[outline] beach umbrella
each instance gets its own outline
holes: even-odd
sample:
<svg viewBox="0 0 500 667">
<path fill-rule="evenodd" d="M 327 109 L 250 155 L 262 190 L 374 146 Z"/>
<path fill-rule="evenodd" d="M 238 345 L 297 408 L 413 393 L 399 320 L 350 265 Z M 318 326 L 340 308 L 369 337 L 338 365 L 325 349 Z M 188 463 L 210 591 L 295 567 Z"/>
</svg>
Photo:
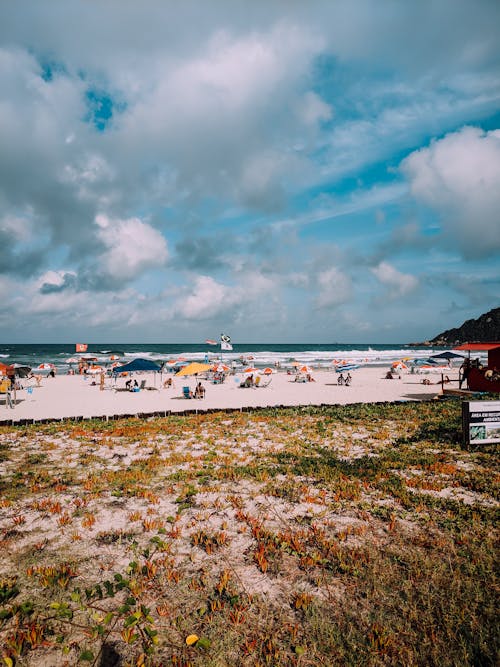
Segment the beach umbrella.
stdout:
<svg viewBox="0 0 500 667">
<path fill-rule="evenodd" d="M 100 366 L 96 365 L 95 366 L 91 366 L 88 370 L 87 368 L 87 374 L 93 374 L 91 375 L 102 373 L 100 372 L 104 372 L 104 368 Z"/>
<path fill-rule="evenodd" d="M 165 362 L 165 365 L 172 367 L 186 363 L 186 358 L 181 356 L 176 359 L 169 360 Z"/>
<path fill-rule="evenodd" d="M 110 362 L 111 361 L 115 361 L 120 359 L 120 355 L 115 354 L 111 354 L 109 357 Z"/>
<path fill-rule="evenodd" d="M 312 373 L 313 371 L 313 370 L 310 366 L 306 365 L 304 365 L 300 367 L 299 370 L 301 373 Z"/>
<path fill-rule="evenodd" d="M 408 366 L 402 361 L 392 362 L 392 369 L 394 370 L 401 371 L 408 370 Z"/>
<path fill-rule="evenodd" d="M 230 369 L 230 367 L 224 364 L 216 364 L 211 367 L 211 369 L 212 371 L 217 372 L 228 372 Z"/>
<path fill-rule="evenodd" d="M 71 357 L 67 359 L 66 358 L 65 363 L 69 364 L 78 363 L 79 359 L 75 357 Z"/>
<path fill-rule="evenodd" d="M 266 375 L 270 375 L 274 373 L 275 371 L 273 368 L 267 367 L 260 371 L 260 373 Z"/>
<path fill-rule="evenodd" d="M 55 365 L 52 363 L 44 362 L 37 366 L 37 370 L 45 370 L 49 371 L 55 368 Z"/>
<path fill-rule="evenodd" d="M 184 367 L 176 373 L 176 376 L 184 376 L 193 375 L 210 370 L 211 366 L 207 364 L 196 362 L 192 362 Z"/>
<path fill-rule="evenodd" d="M 258 371 L 260 370 L 254 367 L 246 367 L 242 372 L 246 374 L 251 374 L 260 372 Z"/>
<path fill-rule="evenodd" d="M 9 367 L 14 373 L 16 375 L 23 378 L 27 377 L 31 372 L 31 367 L 22 364 L 14 363 Z"/>
</svg>

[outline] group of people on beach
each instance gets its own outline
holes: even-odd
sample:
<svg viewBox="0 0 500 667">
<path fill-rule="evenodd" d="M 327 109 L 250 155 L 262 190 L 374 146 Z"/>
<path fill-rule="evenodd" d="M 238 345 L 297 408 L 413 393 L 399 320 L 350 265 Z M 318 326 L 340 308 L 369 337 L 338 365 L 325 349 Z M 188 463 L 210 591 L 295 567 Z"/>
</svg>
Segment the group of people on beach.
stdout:
<svg viewBox="0 0 500 667">
<path fill-rule="evenodd" d="M 341 372 L 338 378 L 337 383 L 337 384 L 341 386 L 350 386 L 350 385 L 352 381 L 352 377 L 350 373 L 348 372 L 345 378 Z"/>
</svg>

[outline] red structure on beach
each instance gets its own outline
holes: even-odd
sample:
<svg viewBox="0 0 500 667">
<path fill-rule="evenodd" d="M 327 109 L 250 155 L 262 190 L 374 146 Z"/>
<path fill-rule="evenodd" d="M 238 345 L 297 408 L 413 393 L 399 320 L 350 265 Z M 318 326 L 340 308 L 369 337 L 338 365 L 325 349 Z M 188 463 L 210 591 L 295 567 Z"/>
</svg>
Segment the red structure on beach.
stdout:
<svg viewBox="0 0 500 667">
<path fill-rule="evenodd" d="M 487 366 L 483 366 L 478 363 L 471 361 L 467 379 L 469 390 L 493 393 L 500 393 L 500 342 L 492 342 L 490 343 L 467 343 L 454 348 L 456 350 L 469 352 L 469 361 L 471 352 L 488 352 L 488 361 Z"/>
</svg>

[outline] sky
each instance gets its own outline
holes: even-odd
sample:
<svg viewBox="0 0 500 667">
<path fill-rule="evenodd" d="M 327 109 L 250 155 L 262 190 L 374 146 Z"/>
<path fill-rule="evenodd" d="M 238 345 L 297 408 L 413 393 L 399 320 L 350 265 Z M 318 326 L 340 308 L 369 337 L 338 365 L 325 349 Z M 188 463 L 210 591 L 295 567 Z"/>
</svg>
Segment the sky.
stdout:
<svg viewBox="0 0 500 667">
<path fill-rule="evenodd" d="M 0 4 L 0 342 L 200 342 L 224 332 L 240 343 L 386 343 L 423 341 L 500 305 L 500 3 L 496 0 L 310 0 L 182 0 L 50 0 L 21 0 Z"/>
</svg>

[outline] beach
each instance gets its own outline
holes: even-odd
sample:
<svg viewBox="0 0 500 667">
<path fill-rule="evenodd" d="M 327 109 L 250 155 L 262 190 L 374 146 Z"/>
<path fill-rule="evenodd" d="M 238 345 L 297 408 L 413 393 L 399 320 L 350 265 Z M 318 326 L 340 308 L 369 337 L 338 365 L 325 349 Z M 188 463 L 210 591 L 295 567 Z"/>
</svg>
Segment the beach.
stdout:
<svg viewBox="0 0 500 667">
<path fill-rule="evenodd" d="M 102 392 L 79 377 L 59 377 L 35 391 L 30 413 L 61 414 L 66 411 L 149 410 L 156 405 L 191 407 L 271 401 L 344 400 L 404 397 L 405 402 L 231 413 L 173 414 L 162 418 L 67 422 L 0 427 L 0 615 L 0 653 L 6 665 L 45 666 L 109 665 L 178 666 L 333 665 L 360 664 L 467 665 L 475 654 L 481 664 L 494 664 L 498 621 L 495 602 L 498 531 L 498 458 L 492 447 L 469 452 L 462 447 L 460 401 L 416 401 L 412 397 L 431 397 L 436 387 L 412 384 L 409 379 L 380 381 L 375 370 L 363 368 L 350 388 L 332 386 L 333 373 L 317 374 L 317 383 L 293 384 L 283 373 L 266 389 L 237 389 L 228 385 L 208 386 L 206 401 L 179 399 L 179 389 L 131 394 Z"/>
<path fill-rule="evenodd" d="M 63 375 L 42 378 L 39 387 L 30 380 L 31 390 L 25 388 L 17 391 L 14 409 L 7 407 L 4 396 L 0 406 L 0 420 L 31 420 L 105 417 L 175 413 L 188 410 L 199 411 L 281 406 L 326 405 L 429 400 L 441 393 L 441 374 L 436 372 L 426 375 L 404 373 L 391 380 L 385 379 L 387 368 L 377 367 L 364 367 L 351 371 L 352 381 L 351 386 L 338 386 L 338 373 L 331 370 L 313 369 L 313 382 L 296 382 L 294 374 L 290 375 L 283 371 L 271 374 L 268 386 L 245 388 L 239 386 L 245 376 L 241 374 L 227 376 L 224 383 L 218 385 L 201 378 L 206 393 L 203 399 L 187 399 L 183 397 L 183 386 L 189 386 L 193 391 L 198 379 L 194 377 L 177 377 L 173 374 L 155 373 L 134 374 L 132 379 L 140 384 L 143 380 L 146 388 L 138 392 L 124 391 L 126 378 L 113 379 L 106 376 L 105 388 L 101 391 L 99 376 Z M 458 369 L 451 369 L 445 373 L 453 381 L 450 386 L 457 387 Z M 174 386 L 164 389 L 164 381 L 171 377 Z M 269 380 L 263 375 L 262 385 Z M 422 384 L 426 378 L 431 384 Z"/>
</svg>

